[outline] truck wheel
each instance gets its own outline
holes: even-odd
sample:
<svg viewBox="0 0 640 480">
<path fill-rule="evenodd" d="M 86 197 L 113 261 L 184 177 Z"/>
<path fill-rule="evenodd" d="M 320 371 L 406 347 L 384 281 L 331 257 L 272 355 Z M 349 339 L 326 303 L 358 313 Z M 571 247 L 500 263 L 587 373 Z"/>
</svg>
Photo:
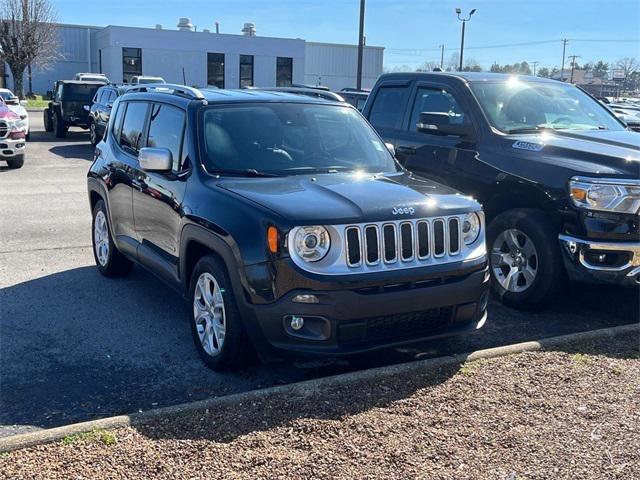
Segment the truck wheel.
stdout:
<svg viewBox="0 0 640 480">
<path fill-rule="evenodd" d="M 7 158 L 6 160 L 8 167 L 12 169 L 16 169 L 21 168 L 24 164 L 24 154 L 20 155 L 15 155 L 17 156 Z"/>
<path fill-rule="evenodd" d="M 565 284 L 565 272 L 557 238 L 558 232 L 547 219 L 543 212 L 535 209 L 513 209 L 498 215 L 489 225 L 487 231 L 487 247 L 489 251 L 493 290 L 506 306 L 524 310 L 539 310 L 562 291 Z"/>
<path fill-rule="evenodd" d="M 53 131 L 53 127 L 51 115 L 51 112 L 49 108 L 45 108 L 43 112 L 43 119 L 44 127 L 46 132 L 51 132 Z"/>
<path fill-rule="evenodd" d="M 55 134 L 56 138 L 65 138 L 67 133 L 68 128 L 65 121 L 61 117 L 59 112 L 53 112 L 53 130 Z"/>
<path fill-rule="evenodd" d="M 96 146 L 99 143 L 100 139 L 97 133 L 95 123 L 92 121 L 90 121 L 89 127 L 90 141 L 92 146 Z"/>
<path fill-rule="evenodd" d="M 93 211 L 92 232 L 92 239 L 94 258 L 100 273 L 107 277 L 112 277 L 125 276 L 130 272 L 133 266 L 133 262 L 126 258 L 116 247 L 112 239 L 109 227 L 106 207 L 103 200 L 99 200 L 94 207 Z"/>
<path fill-rule="evenodd" d="M 206 365 L 213 370 L 220 371 L 238 368 L 246 363 L 248 347 L 248 340 L 245 334 L 228 274 L 225 267 L 216 257 L 209 255 L 200 259 L 194 268 L 190 284 L 190 298 L 192 303 L 191 322 L 192 334 L 199 356 Z"/>
</svg>

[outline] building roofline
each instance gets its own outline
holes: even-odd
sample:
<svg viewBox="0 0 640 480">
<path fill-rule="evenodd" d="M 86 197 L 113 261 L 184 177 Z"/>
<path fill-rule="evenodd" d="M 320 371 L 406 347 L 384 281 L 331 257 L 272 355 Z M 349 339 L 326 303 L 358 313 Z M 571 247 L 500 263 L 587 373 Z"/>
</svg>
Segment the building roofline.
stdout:
<svg viewBox="0 0 640 480">
<path fill-rule="evenodd" d="M 305 40 L 305 43 L 313 45 L 339 46 L 346 47 L 358 47 L 358 45 L 357 44 L 335 43 L 327 42 L 323 42 L 309 41 Z M 365 48 L 384 50 L 386 48 L 379 46 L 365 45 Z"/>
</svg>

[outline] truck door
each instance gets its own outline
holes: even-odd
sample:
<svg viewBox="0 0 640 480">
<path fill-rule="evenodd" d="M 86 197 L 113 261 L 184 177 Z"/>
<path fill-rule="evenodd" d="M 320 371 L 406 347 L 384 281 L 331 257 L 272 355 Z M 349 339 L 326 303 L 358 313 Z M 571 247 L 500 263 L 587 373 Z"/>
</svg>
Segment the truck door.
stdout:
<svg viewBox="0 0 640 480">
<path fill-rule="evenodd" d="M 390 81 L 382 83 L 375 93 L 374 98 L 370 100 L 372 103 L 367 113 L 368 120 L 385 142 L 391 144 L 395 147 L 397 135 L 400 130 L 407 106 L 410 89 L 410 81 Z"/>
</svg>

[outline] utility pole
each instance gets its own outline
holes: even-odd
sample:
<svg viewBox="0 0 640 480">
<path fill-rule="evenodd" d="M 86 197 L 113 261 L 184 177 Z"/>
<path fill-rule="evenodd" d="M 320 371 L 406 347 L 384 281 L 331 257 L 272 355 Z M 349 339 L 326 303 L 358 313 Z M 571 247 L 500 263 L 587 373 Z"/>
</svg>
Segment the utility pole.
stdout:
<svg viewBox="0 0 640 480">
<path fill-rule="evenodd" d="M 571 72 L 570 83 L 573 83 L 573 79 L 575 66 L 575 62 L 576 58 L 582 58 L 578 55 L 571 55 L 568 57 L 572 59 L 571 66 Z"/>
<path fill-rule="evenodd" d="M 563 39 L 562 42 L 563 42 L 563 46 L 562 63 L 560 74 L 560 81 L 564 81 L 563 79 L 563 75 L 565 62 L 565 58 L 566 46 L 568 42 L 568 39 Z"/>
<path fill-rule="evenodd" d="M 530 63 L 533 65 L 533 76 L 536 76 L 536 70 L 537 64 L 540 62 L 538 61 L 534 61 Z"/>
<path fill-rule="evenodd" d="M 440 45 L 439 46 L 441 50 L 441 57 L 440 68 L 443 69 L 444 58 L 444 54 L 445 46 L 444 44 Z"/>
<path fill-rule="evenodd" d="M 365 0 L 360 0 L 360 9 L 359 32 L 358 52 L 357 71 L 357 90 L 362 90 L 362 70 L 364 43 L 364 28 L 365 6 Z"/>
</svg>

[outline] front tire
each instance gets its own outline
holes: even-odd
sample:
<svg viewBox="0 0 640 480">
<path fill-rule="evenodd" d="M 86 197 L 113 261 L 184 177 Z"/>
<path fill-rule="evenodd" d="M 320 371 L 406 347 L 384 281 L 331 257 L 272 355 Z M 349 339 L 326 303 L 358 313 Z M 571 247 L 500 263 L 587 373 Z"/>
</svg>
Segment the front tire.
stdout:
<svg viewBox="0 0 640 480">
<path fill-rule="evenodd" d="M 487 247 L 489 251 L 492 280 L 492 290 L 506 306 L 523 310 L 540 310 L 563 291 L 566 281 L 566 276 L 557 238 L 559 231 L 550 223 L 543 211 L 532 209 L 513 209 L 498 215 L 489 225 L 487 231 Z"/>
<path fill-rule="evenodd" d="M 94 207 L 93 211 L 92 232 L 93 253 L 96 265 L 101 274 L 107 277 L 115 277 L 128 275 L 133 267 L 133 262 L 126 258 L 117 248 L 113 241 L 109 226 L 106 206 L 103 200 L 99 200 Z"/>
<path fill-rule="evenodd" d="M 198 260 L 191 277 L 190 288 L 190 299 L 192 303 L 191 316 L 191 326 L 194 342 L 199 355 L 203 362 L 210 368 L 217 371 L 229 370 L 245 365 L 249 348 L 248 341 L 246 337 L 230 280 L 226 268 L 216 257 L 209 255 Z"/>
<path fill-rule="evenodd" d="M 24 164 L 24 154 L 20 154 L 22 155 L 15 155 L 17 156 L 7 158 L 6 161 L 9 168 L 13 169 L 17 169 L 21 168 Z"/>
</svg>

